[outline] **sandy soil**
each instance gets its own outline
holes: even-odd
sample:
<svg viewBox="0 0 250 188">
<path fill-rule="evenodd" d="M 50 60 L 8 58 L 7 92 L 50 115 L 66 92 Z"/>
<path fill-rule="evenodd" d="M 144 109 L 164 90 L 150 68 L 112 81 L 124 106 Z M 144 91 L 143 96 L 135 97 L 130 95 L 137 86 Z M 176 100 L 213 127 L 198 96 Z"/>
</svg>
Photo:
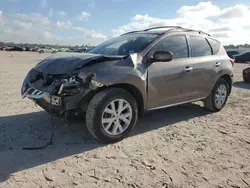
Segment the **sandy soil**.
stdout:
<svg viewBox="0 0 250 188">
<path fill-rule="evenodd" d="M 132 136 L 116 144 L 110 145 L 102 145 L 95 141 L 85 129 L 84 123 L 74 123 L 66 128 L 61 120 L 56 121 L 55 135 L 53 145 L 38 151 L 23 151 L 22 147 L 39 145 L 45 143 L 50 136 L 49 116 L 41 108 L 37 107 L 29 100 L 20 98 L 20 88 L 24 77 L 30 68 L 47 55 L 40 55 L 36 53 L 16 52 L 12 58 L 10 53 L 0 51 L 0 183 L 0 187 L 6 188 L 21 187 L 27 188 L 46 187 L 127 187 L 136 188 L 155 187 L 178 188 L 200 187 L 223 188 L 229 187 L 236 188 L 246 188 L 250 186 L 250 85 L 242 82 L 241 71 L 247 65 L 241 64 L 235 64 L 235 84 L 227 105 L 221 112 L 212 114 L 203 109 L 201 103 L 191 104 L 155 111 L 146 115 L 145 119 L 140 122 Z"/>
</svg>

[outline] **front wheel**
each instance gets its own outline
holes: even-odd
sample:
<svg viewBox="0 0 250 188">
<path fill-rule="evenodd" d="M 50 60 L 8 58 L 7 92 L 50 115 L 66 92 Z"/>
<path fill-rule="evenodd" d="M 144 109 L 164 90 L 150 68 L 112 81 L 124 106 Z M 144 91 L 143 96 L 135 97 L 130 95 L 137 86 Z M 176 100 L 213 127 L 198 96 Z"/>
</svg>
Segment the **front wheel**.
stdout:
<svg viewBox="0 0 250 188">
<path fill-rule="evenodd" d="M 130 134 L 134 129 L 136 125 L 138 117 L 138 106 L 136 101 L 132 95 L 126 91 L 122 89 L 118 88 L 108 88 L 96 94 L 90 102 L 87 109 L 86 116 L 86 124 L 89 131 L 95 138 L 104 143 L 112 143 L 120 141 L 130 135 Z"/>
<path fill-rule="evenodd" d="M 208 97 L 204 100 L 204 107 L 209 110 L 213 112 L 217 112 L 221 110 L 225 105 L 227 101 L 229 94 L 229 85 L 225 79 L 221 78 L 220 78 L 215 85 L 212 91 Z"/>
</svg>

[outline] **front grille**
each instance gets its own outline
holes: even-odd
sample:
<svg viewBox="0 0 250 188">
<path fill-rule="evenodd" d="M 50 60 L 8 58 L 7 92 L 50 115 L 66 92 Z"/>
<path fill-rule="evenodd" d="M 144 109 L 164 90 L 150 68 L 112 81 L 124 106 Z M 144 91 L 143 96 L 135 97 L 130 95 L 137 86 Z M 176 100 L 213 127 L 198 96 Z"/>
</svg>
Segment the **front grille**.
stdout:
<svg viewBox="0 0 250 188">
<path fill-rule="evenodd" d="M 43 91 L 39 91 L 39 90 L 33 88 L 29 88 L 26 93 L 26 95 L 39 96 L 43 94 L 44 92 Z"/>
<path fill-rule="evenodd" d="M 38 99 L 42 98 L 47 95 L 49 94 L 42 91 L 35 89 L 29 86 L 28 87 L 27 89 L 22 96 L 25 97 L 31 98 L 34 99 Z"/>
</svg>

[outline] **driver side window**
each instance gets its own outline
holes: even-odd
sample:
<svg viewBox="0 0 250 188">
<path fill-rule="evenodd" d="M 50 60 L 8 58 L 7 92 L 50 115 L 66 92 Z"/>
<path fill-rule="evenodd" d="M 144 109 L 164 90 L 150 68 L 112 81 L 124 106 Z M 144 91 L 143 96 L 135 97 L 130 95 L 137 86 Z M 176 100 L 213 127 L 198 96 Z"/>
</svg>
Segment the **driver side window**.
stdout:
<svg viewBox="0 0 250 188">
<path fill-rule="evenodd" d="M 154 51 L 169 51 L 173 53 L 173 59 L 182 58 L 187 58 L 188 56 L 188 48 L 186 38 L 187 37 L 180 35 L 176 36 L 169 36 L 164 39 L 158 44 L 157 45 Z"/>
</svg>

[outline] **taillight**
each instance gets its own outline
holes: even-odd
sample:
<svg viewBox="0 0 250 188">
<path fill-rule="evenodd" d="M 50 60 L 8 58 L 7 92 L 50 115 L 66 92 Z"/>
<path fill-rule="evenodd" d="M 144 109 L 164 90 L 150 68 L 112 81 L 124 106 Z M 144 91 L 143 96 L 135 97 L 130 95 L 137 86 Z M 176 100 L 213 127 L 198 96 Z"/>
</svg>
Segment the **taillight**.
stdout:
<svg viewBox="0 0 250 188">
<path fill-rule="evenodd" d="M 234 59 L 230 59 L 230 61 L 232 65 L 233 66 L 234 66 L 234 62 L 235 64 Z"/>
</svg>

